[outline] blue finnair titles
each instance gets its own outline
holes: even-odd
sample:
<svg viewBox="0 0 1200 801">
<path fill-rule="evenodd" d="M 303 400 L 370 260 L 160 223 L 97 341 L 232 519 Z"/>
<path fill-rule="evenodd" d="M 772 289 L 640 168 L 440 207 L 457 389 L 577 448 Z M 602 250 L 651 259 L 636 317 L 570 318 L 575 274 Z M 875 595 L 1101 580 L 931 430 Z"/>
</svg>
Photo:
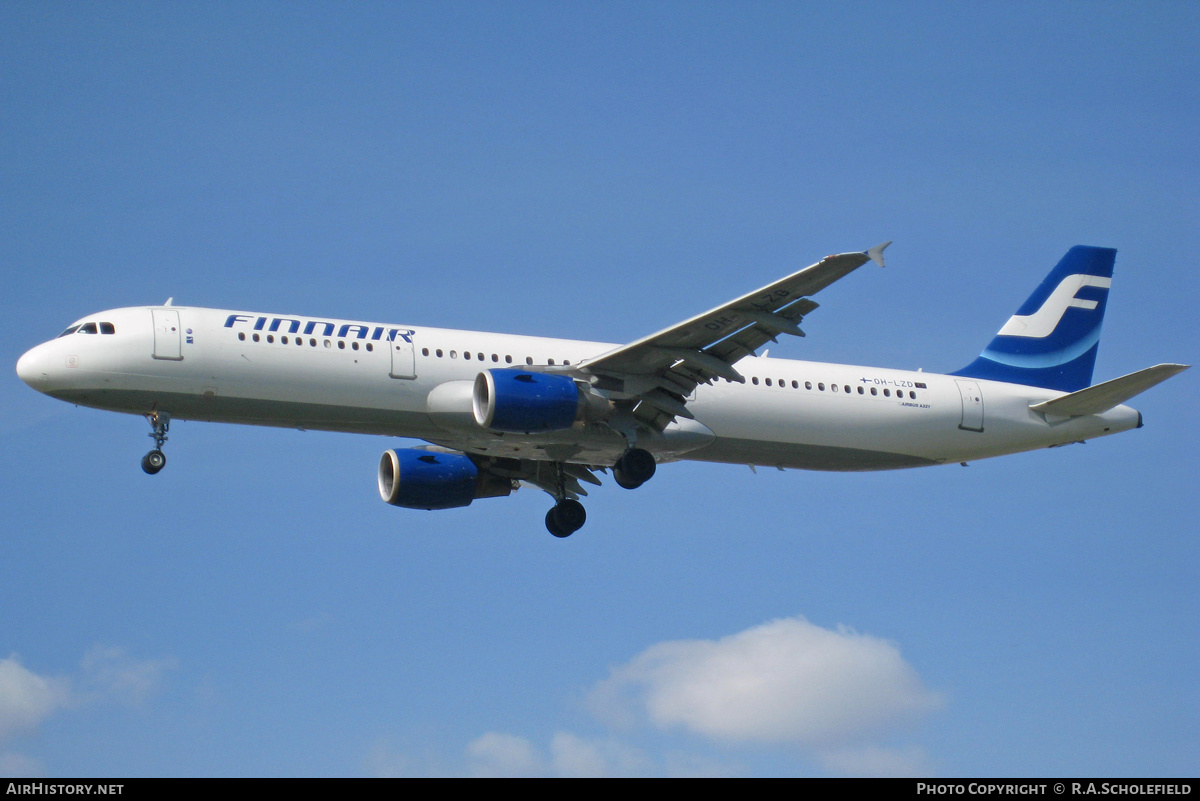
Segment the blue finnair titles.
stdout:
<svg viewBox="0 0 1200 801">
<path fill-rule="evenodd" d="M 1090 387 L 1115 259 L 1116 249 L 1076 246 L 1070 249 L 1048 276 L 1004 326 L 976 360 L 952 375 L 1013 383 L 1068 392 Z"/>
</svg>

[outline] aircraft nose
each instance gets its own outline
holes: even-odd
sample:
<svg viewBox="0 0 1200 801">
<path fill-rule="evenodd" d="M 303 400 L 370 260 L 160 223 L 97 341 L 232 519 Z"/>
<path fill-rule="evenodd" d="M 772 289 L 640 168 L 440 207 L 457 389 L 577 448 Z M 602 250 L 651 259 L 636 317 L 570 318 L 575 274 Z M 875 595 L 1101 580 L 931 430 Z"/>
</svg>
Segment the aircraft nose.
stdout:
<svg viewBox="0 0 1200 801">
<path fill-rule="evenodd" d="M 19 358 L 16 367 L 16 371 L 21 380 L 35 389 L 40 389 L 40 385 L 44 385 L 49 376 L 45 368 L 45 357 L 40 346 L 28 351 Z"/>
</svg>

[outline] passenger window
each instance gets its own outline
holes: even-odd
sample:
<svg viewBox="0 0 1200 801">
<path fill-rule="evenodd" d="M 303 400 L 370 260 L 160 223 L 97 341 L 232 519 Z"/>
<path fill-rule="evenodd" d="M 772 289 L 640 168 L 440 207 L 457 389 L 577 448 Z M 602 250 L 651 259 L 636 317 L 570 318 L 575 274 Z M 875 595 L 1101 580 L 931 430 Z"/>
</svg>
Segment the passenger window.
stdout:
<svg viewBox="0 0 1200 801">
<path fill-rule="evenodd" d="M 805 383 L 805 389 L 807 390 L 811 390 L 812 386 L 811 382 L 807 381 Z"/>
<path fill-rule="evenodd" d="M 818 390 L 820 391 L 824 391 L 826 386 L 822 383 L 818 383 Z"/>
<path fill-rule="evenodd" d="M 878 391 L 876 387 L 871 387 L 870 392 L 872 396 L 876 396 L 878 393 Z"/>
<path fill-rule="evenodd" d="M 771 385 L 772 387 L 772 379 L 766 377 L 765 382 L 766 386 L 770 387 Z"/>
<path fill-rule="evenodd" d="M 859 385 L 857 389 L 858 394 L 862 395 L 864 394 L 864 390 L 863 386 Z"/>
</svg>

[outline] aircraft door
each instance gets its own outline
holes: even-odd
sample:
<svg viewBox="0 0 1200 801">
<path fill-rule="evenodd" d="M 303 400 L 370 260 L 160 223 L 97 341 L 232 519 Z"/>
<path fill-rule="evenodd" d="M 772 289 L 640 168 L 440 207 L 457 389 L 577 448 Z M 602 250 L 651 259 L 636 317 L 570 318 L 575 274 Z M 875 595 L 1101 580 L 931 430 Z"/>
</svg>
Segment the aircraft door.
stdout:
<svg viewBox="0 0 1200 801">
<path fill-rule="evenodd" d="M 390 344 L 391 358 L 390 377 L 401 379 L 412 379 L 416 378 L 415 367 L 415 353 L 413 343 L 398 334 Z"/>
<path fill-rule="evenodd" d="M 153 359 L 182 360 L 180 323 L 178 309 L 151 309 L 154 331 L 154 342 Z"/>
<path fill-rule="evenodd" d="M 976 381 L 956 379 L 962 402 L 962 417 L 959 428 L 964 430 L 982 432 L 984 421 L 984 407 L 981 389 Z"/>
</svg>

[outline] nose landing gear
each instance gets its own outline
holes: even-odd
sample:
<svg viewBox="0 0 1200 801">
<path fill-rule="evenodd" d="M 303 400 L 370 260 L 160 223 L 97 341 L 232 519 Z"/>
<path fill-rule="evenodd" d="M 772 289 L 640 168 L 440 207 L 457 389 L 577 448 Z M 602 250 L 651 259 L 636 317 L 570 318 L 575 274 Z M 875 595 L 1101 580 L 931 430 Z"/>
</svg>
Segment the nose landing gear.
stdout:
<svg viewBox="0 0 1200 801">
<path fill-rule="evenodd" d="M 155 444 L 155 448 L 146 454 L 141 461 L 141 466 L 144 472 L 151 475 L 157 474 L 166 464 L 166 457 L 162 450 L 163 445 L 168 439 L 167 435 L 170 419 L 168 413 L 156 411 L 146 415 L 146 419 L 154 429 L 148 436 L 153 437 Z"/>
</svg>

